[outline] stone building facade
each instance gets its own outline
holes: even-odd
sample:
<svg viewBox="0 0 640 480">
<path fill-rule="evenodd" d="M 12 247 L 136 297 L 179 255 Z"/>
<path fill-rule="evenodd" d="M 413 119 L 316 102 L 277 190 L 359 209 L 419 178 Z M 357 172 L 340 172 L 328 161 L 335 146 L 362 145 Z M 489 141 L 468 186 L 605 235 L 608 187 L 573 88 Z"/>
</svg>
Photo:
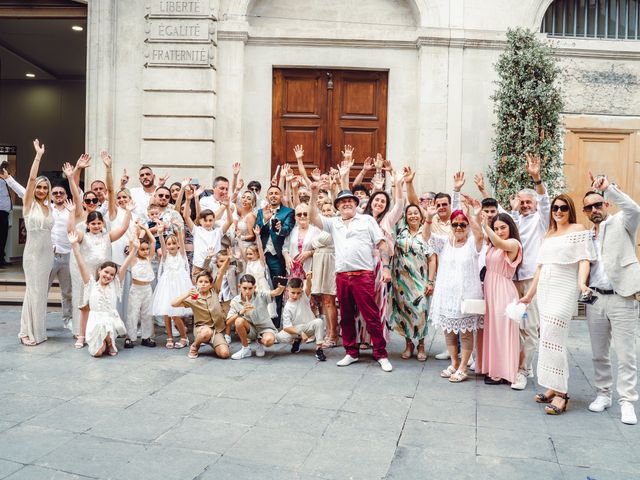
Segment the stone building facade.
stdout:
<svg viewBox="0 0 640 480">
<path fill-rule="evenodd" d="M 87 122 L 87 150 L 94 153 L 105 146 L 113 152 L 118 171 L 124 166 L 133 172 L 143 163 L 178 179 L 188 172 L 207 185 L 215 175 L 229 175 L 232 161 L 242 162 L 245 177 L 266 182 L 272 173 L 273 68 L 388 71 L 386 111 L 386 156 L 399 164 L 411 164 L 417 171 L 417 181 L 421 189 L 450 189 L 453 173 L 460 169 L 473 173 L 485 170 L 492 158 L 491 146 L 493 116 L 491 99 L 496 75 L 492 67 L 504 46 L 506 28 L 520 26 L 539 31 L 550 0 L 187 0 L 89 0 L 88 7 Z M 628 178 L 627 188 L 640 197 L 640 41 L 588 38 L 553 38 L 563 71 L 561 84 L 566 104 L 568 175 L 578 178 L 586 168 L 607 168 L 612 160 Z"/>
</svg>

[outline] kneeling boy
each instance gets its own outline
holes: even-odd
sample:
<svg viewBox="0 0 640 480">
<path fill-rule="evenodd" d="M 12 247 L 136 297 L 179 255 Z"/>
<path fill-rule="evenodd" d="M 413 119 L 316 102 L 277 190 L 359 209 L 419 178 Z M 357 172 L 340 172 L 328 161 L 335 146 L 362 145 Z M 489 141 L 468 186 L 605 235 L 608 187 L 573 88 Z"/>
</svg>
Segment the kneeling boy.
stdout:
<svg viewBox="0 0 640 480">
<path fill-rule="evenodd" d="M 240 294 L 232 299 L 227 319 L 233 321 L 238 335 L 242 344 L 242 348 L 230 357 L 236 361 L 251 356 L 252 352 L 249 346 L 249 340 L 257 340 L 256 356 L 261 357 L 265 355 L 264 347 L 271 347 L 276 339 L 277 330 L 272 321 L 268 309 L 268 305 L 274 297 L 281 295 L 285 288 L 282 284 L 270 292 L 256 292 L 256 280 L 251 274 L 245 274 L 240 277 Z"/>
</svg>

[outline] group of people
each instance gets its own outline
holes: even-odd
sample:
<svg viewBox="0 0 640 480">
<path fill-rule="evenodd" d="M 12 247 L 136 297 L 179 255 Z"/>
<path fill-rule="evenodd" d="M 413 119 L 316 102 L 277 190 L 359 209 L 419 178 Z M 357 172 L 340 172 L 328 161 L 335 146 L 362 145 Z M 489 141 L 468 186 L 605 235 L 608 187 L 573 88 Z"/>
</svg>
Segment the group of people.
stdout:
<svg viewBox="0 0 640 480">
<path fill-rule="evenodd" d="M 451 383 L 464 382 L 472 367 L 490 385 L 509 384 L 513 390 L 523 390 L 534 373 L 533 358 L 538 351 L 537 380 L 547 390 L 534 396 L 550 416 L 565 412 L 569 399 L 568 332 L 579 301 L 585 303 L 592 347 L 597 396 L 588 409 L 599 412 L 611 406 L 613 381 L 610 353 L 612 337 L 618 360 L 617 390 L 624 424 L 636 424 L 634 404 L 638 400 L 635 345 L 640 289 L 640 266 L 635 250 L 640 206 L 603 175 L 592 177 L 581 208 L 594 226 L 589 230 L 577 222 L 575 202 L 564 193 L 550 199 L 542 179 L 540 158 L 527 152 L 526 167 L 532 183 L 512 198 L 507 212 L 486 190 L 482 174 L 473 176 L 481 200 L 461 191 L 466 183 L 464 171 L 454 174 L 453 193 L 416 192 L 412 167 L 397 169 L 380 155 L 365 160 L 353 183 L 349 178 L 354 168 L 353 147 L 345 146 L 341 163 L 327 172 L 305 170 L 303 146 L 294 147 L 295 164 L 280 166 L 262 198 L 262 185 L 253 179 L 245 186 L 239 162 L 232 165 L 233 178 L 215 177 L 211 191 L 190 177 L 166 186 L 167 176 L 157 179 L 151 168 L 143 165 L 138 172 L 140 186 L 131 188 L 126 170 L 116 187 L 110 154 L 101 152 L 106 179 L 93 181 L 87 191 L 80 190 L 80 176 L 92 158 L 86 154 L 61 168 L 70 186 L 53 185 L 37 173 L 45 146 L 34 140 L 35 156 L 25 190 L 4 170 L 1 178 L 23 198 L 23 213 L 28 234 L 23 259 L 26 287 L 19 337 L 24 346 L 34 346 L 46 340 L 47 292 L 55 277 L 61 286 L 64 324 L 73 331 L 77 349 L 86 345 L 93 356 L 117 355 L 116 340 L 122 336 L 124 349 L 139 345 L 156 347 L 154 317 L 165 327 L 167 349 L 188 348 L 189 359 L 198 357 L 200 347 L 208 343 L 219 358 L 261 356 L 276 342 L 291 344 L 291 353 L 300 352 L 302 343 L 314 343 L 316 360 L 326 361 L 326 350 L 343 344 L 346 355 L 336 364 L 342 368 L 359 361 L 361 351 L 370 350 L 384 372 L 393 371 L 386 347 L 392 329 L 406 340 L 401 359 L 427 360 L 425 341 L 430 324 L 442 330 L 448 350 L 435 356 L 451 362 L 439 375 Z M 234 333 L 241 344 L 232 355 Z M 621 210 L 614 215 L 608 211 L 613 204 Z M 193 318 L 193 340 L 187 334 Z"/>
</svg>

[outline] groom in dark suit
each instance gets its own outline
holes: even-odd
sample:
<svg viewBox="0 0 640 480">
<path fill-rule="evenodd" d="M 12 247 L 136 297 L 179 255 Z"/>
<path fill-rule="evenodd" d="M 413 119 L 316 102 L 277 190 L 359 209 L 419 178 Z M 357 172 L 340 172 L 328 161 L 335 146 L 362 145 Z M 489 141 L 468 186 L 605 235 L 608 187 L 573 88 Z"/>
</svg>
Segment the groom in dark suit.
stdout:
<svg viewBox="0 0 640 480">
<path fill-rule="evenodd" d="M 282 252 L 285 239 L 289 235 L 295 224 L 295 215 L 294 210 L 282 205 L 282 190 L 277 186 L 271 186 L 268 190 L 266 195 L 269 206 L 259 210 L 257 215 L 256 224 L 260 229 L 260 236 L 269 272 L 275 287 L 276 281 L 275 277 L 286 277 L 287 273 L 284 258 Z M 277 313 L 277 317 L 274 321 L 274 325 L 279 328 L 282 309 L 282 296 L 276 297 Z"/>
</svg>

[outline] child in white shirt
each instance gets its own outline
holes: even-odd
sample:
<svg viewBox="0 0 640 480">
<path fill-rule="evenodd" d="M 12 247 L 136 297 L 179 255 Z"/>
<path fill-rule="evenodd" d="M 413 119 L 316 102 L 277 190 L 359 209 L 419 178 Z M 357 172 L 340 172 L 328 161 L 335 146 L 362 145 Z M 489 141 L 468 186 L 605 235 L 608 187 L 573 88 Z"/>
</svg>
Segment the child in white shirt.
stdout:
<svg viewBox="0 0 640 480">
<path fill-rule="evenodd" d="M 292 343 L 291 353 L 297 353 L 300 349 L 301 342 L 306 340 L 311 337 L 315 336 L 316 342 L 316 358 L 320 361 L 325 361 L 326 357 L 323 351 L 322 346 L 324 339 L 324 325 L 322 319 L 316 318 L 312 311 L 310 306 L 309 297 L 311 290 L 311 275 L 307 274 L 306 289 L 303 292 L 303 281 L 299 278 L 290 278 L 287 285 L 288 300 L 282 311 L 282 322 L 283 328 L 277 335 L 277 340 L 281 343 Z"/>
</svg>

